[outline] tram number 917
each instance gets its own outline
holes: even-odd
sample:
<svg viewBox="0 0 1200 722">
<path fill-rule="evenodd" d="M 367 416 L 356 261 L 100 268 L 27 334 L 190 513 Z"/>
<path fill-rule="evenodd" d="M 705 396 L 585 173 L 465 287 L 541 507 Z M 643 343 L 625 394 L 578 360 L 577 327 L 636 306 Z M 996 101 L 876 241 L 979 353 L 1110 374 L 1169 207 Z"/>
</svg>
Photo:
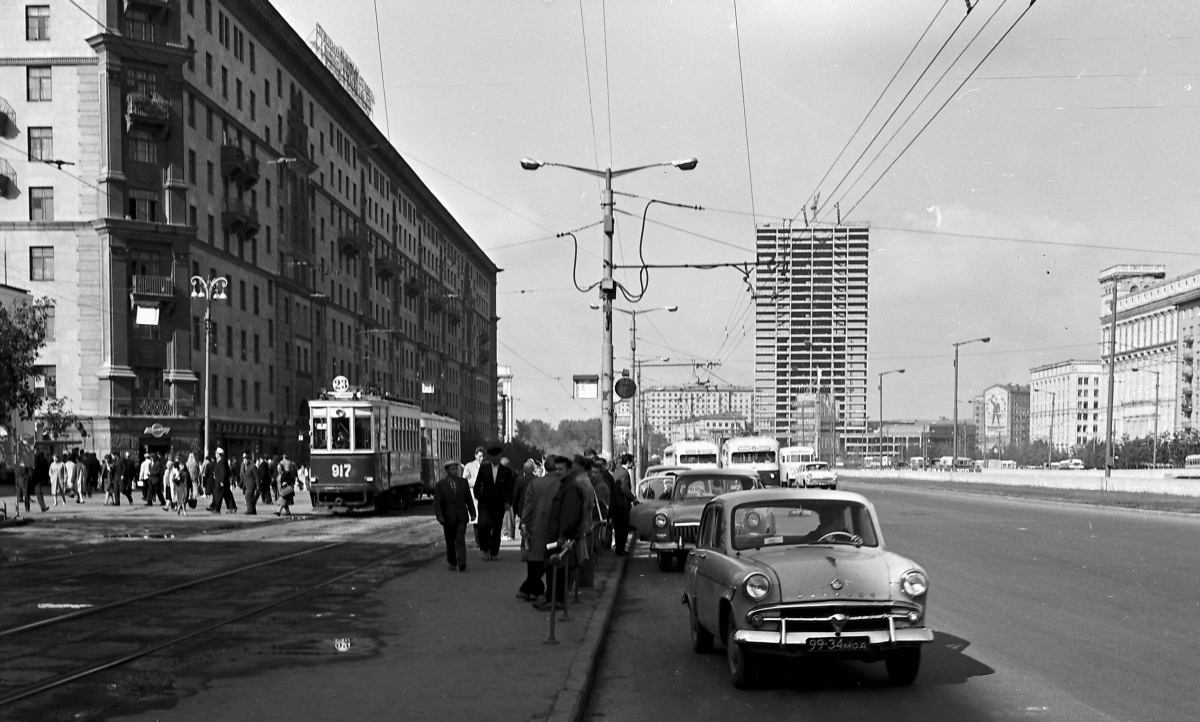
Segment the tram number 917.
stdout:
<svg viewBox="0 0 1200 722">
<path fill-rule="evenodd" d="M 335 478 L 349 478 L 351 475 L 351 463 L 338 464 L 336 463 L 331 465 L 331 476 Z"/>
</svg>

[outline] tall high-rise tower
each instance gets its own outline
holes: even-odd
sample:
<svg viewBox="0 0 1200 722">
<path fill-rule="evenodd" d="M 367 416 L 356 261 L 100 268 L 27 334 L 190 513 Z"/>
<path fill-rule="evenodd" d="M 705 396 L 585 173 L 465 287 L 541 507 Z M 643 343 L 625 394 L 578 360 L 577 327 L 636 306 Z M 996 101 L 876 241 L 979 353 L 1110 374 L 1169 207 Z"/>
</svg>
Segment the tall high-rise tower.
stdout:
<svg viewBox="0 0 1200 722">
<path fill-rule="evenodd" d="M 866 431 L 867 409 L 868 274 L 869 228 L 866 223 L 849 225 L 818 224 L 799 227 L 763 225 L 757 228 L 756 248 L 759 265 L 756 273 L 755 374 L 754 424 L 757 433 L 790 441 L 798 402 L 803 394 L 828 394 L 837 413 L 836 433 L 839 439 Z"/>
</svg>

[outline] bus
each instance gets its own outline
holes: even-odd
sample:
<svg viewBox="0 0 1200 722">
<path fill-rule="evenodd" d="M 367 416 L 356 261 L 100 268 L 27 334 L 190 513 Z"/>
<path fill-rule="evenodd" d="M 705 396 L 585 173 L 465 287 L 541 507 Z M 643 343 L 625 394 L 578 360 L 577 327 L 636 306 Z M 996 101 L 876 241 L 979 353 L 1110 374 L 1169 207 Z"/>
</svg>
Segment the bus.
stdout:
<svg viewBox="0 0 1200 722">
<path fill-rule="evenodd" d="M 721 450 L 720 463 L 721 467 L 752 470 L 758 475 L 764 486 L 781 486 L 779 452 L 781 447 L 776 439 L 768 437 L 736 437 L 725 441 Z"/>
<path fill-rule="evenodd" d="M 323 392 L 318 399 L 309 400 L 310 478 L 310 495 L 313 507 L 339 511 L 354 509 L 385 511 L 405 508 L 423 492 L 421 473 L 421 412 L 420 407 L 391 398 L 373 395 L 358 389 L 351 389 L 345 377 L 334 378 L 333 392 Z"/>
<path fill-rule="evenodd" d="M 1187 479 L 1200 479 L 1200 454 L 1192 454 L 1185 457 L 1184 468 L 1172 475 L 1174 478 Z"/>
<path fill-rule="evenodd" d="M 781 476 L 786 485 L 792 485 L 799 477 L 799 471 L 805 463 L 817 460 L 814 447 L 807 446 L 790 446 L 781 448 L 779 452 Z"/>
<path fill-rule="evenodd" d="M 676 442 L 664 449 L 662 465 L 683 466 L 691 468 L 716 468 L 718 464 L 719 447 L 716 442 L 703 440 L 688 440 Z"/>
</svg>

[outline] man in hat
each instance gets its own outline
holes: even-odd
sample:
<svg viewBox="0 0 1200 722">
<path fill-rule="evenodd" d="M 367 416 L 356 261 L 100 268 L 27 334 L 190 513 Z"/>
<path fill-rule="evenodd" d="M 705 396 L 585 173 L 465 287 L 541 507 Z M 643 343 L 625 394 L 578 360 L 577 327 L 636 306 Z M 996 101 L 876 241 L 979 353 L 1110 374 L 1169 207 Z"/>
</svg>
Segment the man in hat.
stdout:
<svg viewBox="0 0 1200 722">
<path fill-rule="evenodd" d="M 515 482 L 515 477 L 511 468 L 502 464 L 500 458 L 504 448 L 500 446 L 494 446 L 487 449 L 484 463 L 480 466 L 474 489 L 474 496 L 478 502 L 479 512 L 478 531 L 481 557 L 485 560 L 497 560 L 500 548 L 502 523 L 505 511 L 511 504 L 511 497 Z"/>
<path fill-rule="evenodd" d="M 469 522 L 476 518 L 476 509 L 466 480 L 460 474 L 461 466 L 458 461 L 452 460 L 444 463 L 444 476 L 434 487 L 434 511 L 437 520 L 443 527 L 449 571 L 455 570 L 466 571 L 466 529 Z"/>
<path fill-rule="evenodd" d="M 222 502 L 226 504 L 231 512 L 235 512 L 236 508 L 231 489 L 231 473 L 223 448 L 217 447 L 216 452 L 216 458 L 213 464 L 213 476 L 214 480 L 213 501 L 212 505 L 208 507 L 209 512 L 220 513 Z"/>
</svg>

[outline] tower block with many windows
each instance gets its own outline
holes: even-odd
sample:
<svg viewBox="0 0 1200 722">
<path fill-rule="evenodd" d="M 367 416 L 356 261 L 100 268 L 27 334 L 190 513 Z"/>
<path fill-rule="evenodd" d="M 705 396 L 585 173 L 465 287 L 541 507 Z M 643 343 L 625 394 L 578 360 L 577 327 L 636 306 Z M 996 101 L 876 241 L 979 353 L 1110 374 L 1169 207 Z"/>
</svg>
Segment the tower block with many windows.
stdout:
<svg viewBox="0 0 1200 722">
<path fill-rule="evenodd" d="M 869 231 L 868 225 L 815 225 L 800 227 L 758 226 L 756 237 L 757 262 L 756 282 L 754 426 L 757 433 L 791 442 L 800 400 L 811 394 L 828 396 L 836 415 L 835 432 L 840 440 L 851 434 L 860 434 L 866 430 L 867 412 L 868 271 Z"/>
</svg>

